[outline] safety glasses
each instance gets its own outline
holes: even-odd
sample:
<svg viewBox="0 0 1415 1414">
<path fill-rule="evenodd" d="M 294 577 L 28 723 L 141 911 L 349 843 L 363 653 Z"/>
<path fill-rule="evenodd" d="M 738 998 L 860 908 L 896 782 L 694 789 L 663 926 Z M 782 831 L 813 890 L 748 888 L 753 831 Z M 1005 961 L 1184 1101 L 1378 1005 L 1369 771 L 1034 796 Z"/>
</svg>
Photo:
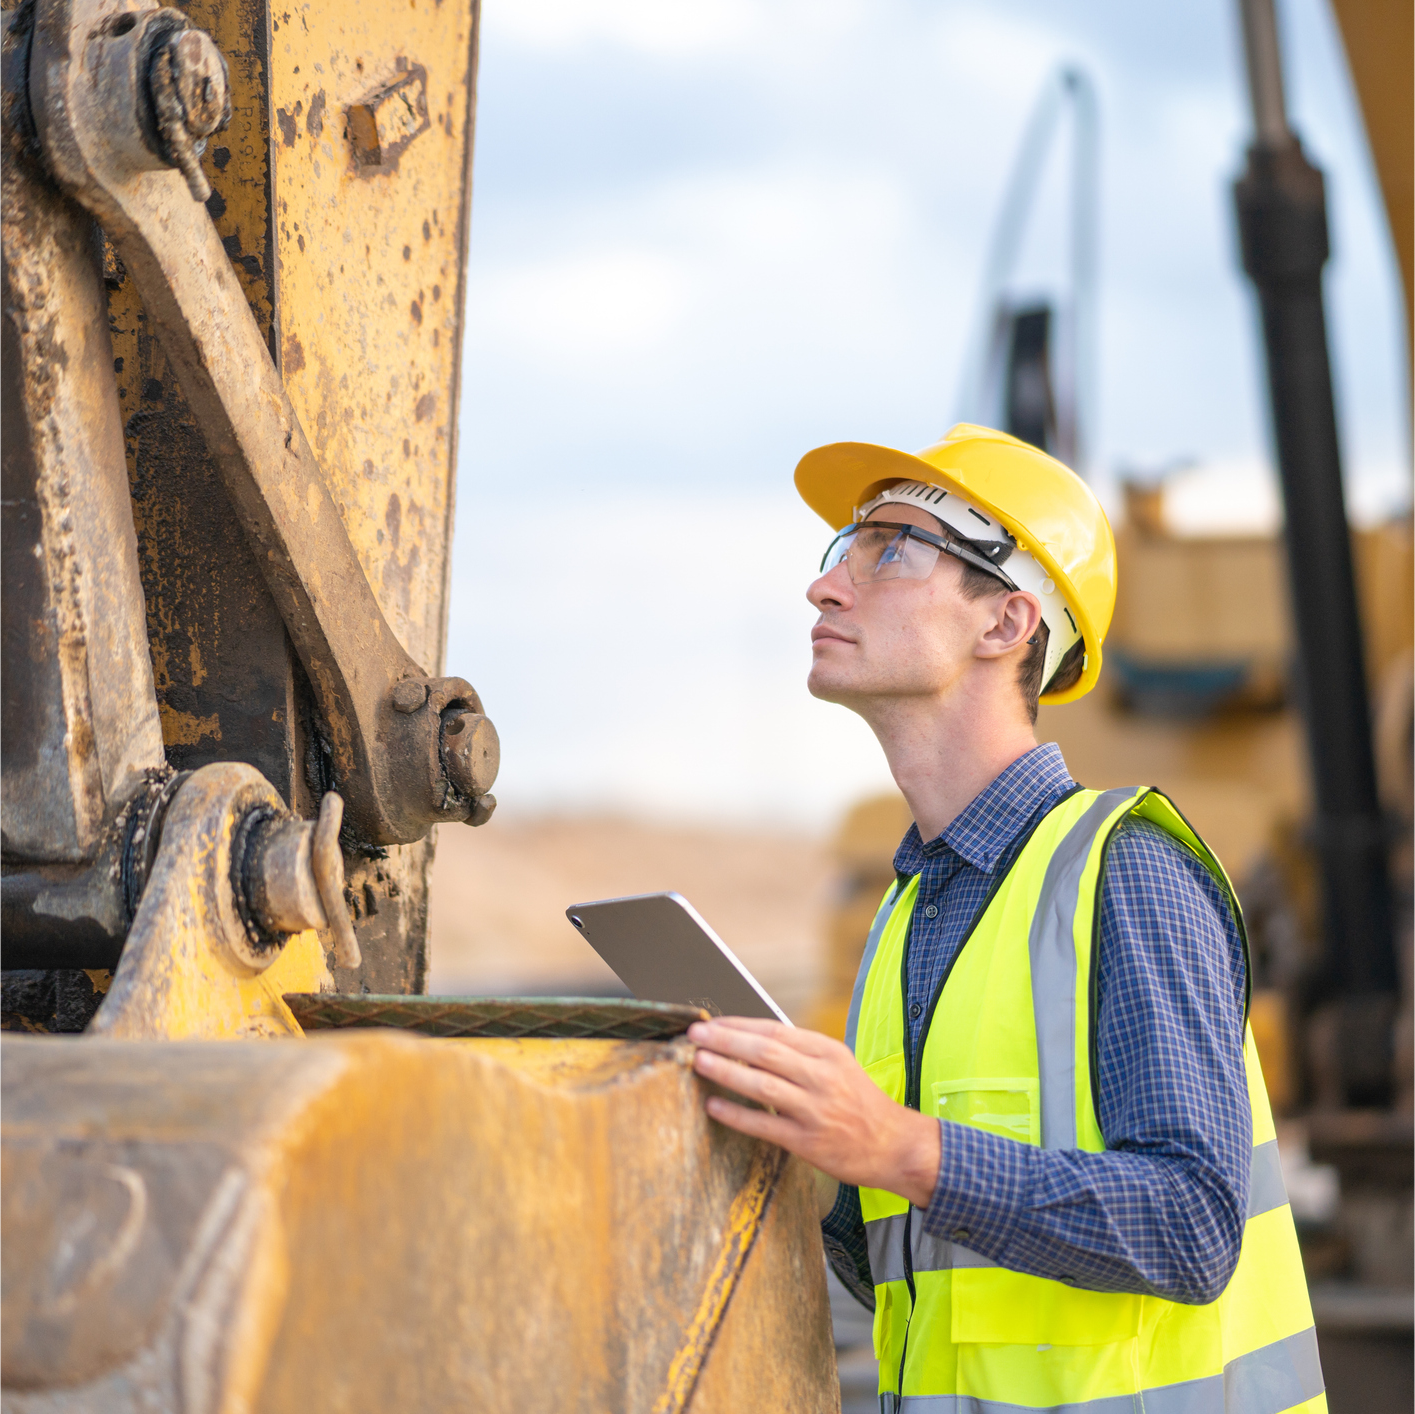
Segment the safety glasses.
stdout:
<svg viewBox="0 0 1415 1414">
<path fill-rule="evenodd" d="M 1014 548 L 1007 542 L 964 543 L 950 537 L 930 533 L 915 525 L 872 520 L 852 524 L 840 532 L 830 544 L 821 562 L 821 574 L 827 573 L 843 561 L 854 584 L 900 578 L 925 579 L 931 574 L 940 553 L 947 553 L 995 577 L 1005 588 L 1016 591 L 1019 586 L 997 566 Z"/>
</svg>

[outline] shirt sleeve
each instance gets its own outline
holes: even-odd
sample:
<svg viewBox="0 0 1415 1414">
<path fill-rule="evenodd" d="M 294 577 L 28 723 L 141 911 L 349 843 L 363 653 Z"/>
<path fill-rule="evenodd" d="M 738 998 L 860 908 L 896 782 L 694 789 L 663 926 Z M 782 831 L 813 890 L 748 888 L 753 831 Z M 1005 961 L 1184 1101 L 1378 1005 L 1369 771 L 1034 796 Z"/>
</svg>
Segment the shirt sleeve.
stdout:
<svg viewBox="0 0 1415 1414">
<path fill-rule="evenodd" d="M 834 1206 L 821 1223 L 823 1241 L 828 1261 L 846 1289 L 869 1310 L 875 1309 L 874 1288 L 869 1264 L 865 1230 L 858 1188 L 841 1183 Z"/>
<path fill-rule="evenodd" d="M 923 1220 L 926 1232 L 955 1239 L 1005 1267 L 1093 1290 L 1148 1294 L 1199 1305 L 1218 1298 L 1237 1266 L 1247 1206 L 1252 1140 L 1243 1046 L 1245 966 L 1241 935 L 1221 890 L 1203 864 L 1159 827 L 1133 817 L 1121 826 L 1109 848 L 1101 895 L 1095 1026 L 1098 1120 L 1108 1148 L 1103 1152 L 1051 1151 L 943 1120 L 939 1180 Z"/>
</svg>

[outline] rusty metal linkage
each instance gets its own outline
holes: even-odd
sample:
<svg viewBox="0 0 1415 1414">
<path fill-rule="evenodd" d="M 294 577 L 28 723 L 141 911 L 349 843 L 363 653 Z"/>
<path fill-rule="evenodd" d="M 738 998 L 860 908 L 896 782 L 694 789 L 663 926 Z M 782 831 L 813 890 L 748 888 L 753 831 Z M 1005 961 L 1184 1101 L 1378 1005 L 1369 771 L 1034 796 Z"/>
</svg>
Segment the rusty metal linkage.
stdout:
<svg viewBox="0 0 1415 1414">
<path fill-rule="evenodd" d="M 417 841 L 434 823 L 488 819 L 495 800 L 486 794 L 499 752 L 475 690 L 462 678 L 429 678 L 398 642 L 379 606 L 201 197 L 206 185 L 195 162 L 202 141 L 229 104 L 224 65 L 213 62 L 214 47 L 171 8 L 127 9 L 121 0 L 43 0 L 37 5 L 29 71 L 30 102 L 44 158 L 60 184 L 96 217 L 135 280 L 154 330 L 178 376 L 314 691 L 334 780 L 347 808 L 346 835 L 372 846 Z M 407 706 L 422 688 L 422 704 Z"/>
<path fill-rule="evenodd" d="M 290 936 L 306 929 L 328 929 L 333 935 L 337 966 L 356 969 L 362 960 L 345 901 L 343 858 L 338 841 L 344 803 L 336 792 L 323 796 L 318 822 L 305 821 L 268 807 L 255 807 L 238 823 L 232 848 L 232 891 L 246 930 L 246 941 L 235 946 L 243 964 L 260 971 L 271 963 Z"/>
<path fill-rule="evenodd" d="M 188 775 L 157 767 L 125 803 L 99 841 L 91 859 L 81 863 L 23 861 L 6 867 L 0 900 L 0 930 L 4 937 L 4 958 L 6 969 L 41 969 L 57 966 L 111 969 L 117 962 L 158 855 L 164 820 L 172 799 Z"/>
<path fill-rule="evenodd" d="M 209 36 L 199 30 L 187 29 L 156 49 L 148 67 L 149 92 L 153 111 L 167 154 L 182 172 L 194 200 L 205 203 L 212 191 L 198 163 L 209 136 L 230 122 L 229 82 L 225 61 Z"/>
<path fill-rule="evenodd" d="M 0 319 L 0 420 L 3 424 L 3 597 L 4 675 L 0 735 L 4 788 L 3 848 L 6 866 L 6 960 L 19 926 L 10 911 L 8 867 L 15 863 L 83 869 L 107 846 L 106 835 L 151 773 L 165 771 L 162 731 L 155 692 L 104 290 L 95 260 L 93 222 L 58 191 L 38 160 L 26 96 L 31 14 L 23 9 L 3 15 L 3 160 L 0 164 L 0 246 L 3 250 L 3 315 Z M 105 904 L 76 903 L 87 920 L 122 915 L 116 895 Z M 55 903 L 54 927 L 62 927 L 62 906 Z"/>
<path fill-rule="evenodd" d="M 257 770 L 241 762 L 217 762 L 189 774 L 173 794 L 162 823 L 162 843 L 151 863 L 109 990 L 88 1028 L 90 1034 L 129 1037 L 225 1036 L 251 1034 L 300 1034 L 292 1015 L 278 999 L 252 1013 L 251 981 L 273 975 L 270 991 L 291 974 L 317 986 L 326 978 L 324 947 L 310 940 L 306 930 L 329 926 L 338 945 L 340 925 L 350 926 L 343 896 L 342 856 L 334 849 L 333 881 L 320 880 L 318 825 L 291 817 L 278 793 Z M 338 796 L 330 794 L 326 814 L 338 823 Z M 339 890 L 332 899 L 324 892 L 329 881 Z"/>
</svg>

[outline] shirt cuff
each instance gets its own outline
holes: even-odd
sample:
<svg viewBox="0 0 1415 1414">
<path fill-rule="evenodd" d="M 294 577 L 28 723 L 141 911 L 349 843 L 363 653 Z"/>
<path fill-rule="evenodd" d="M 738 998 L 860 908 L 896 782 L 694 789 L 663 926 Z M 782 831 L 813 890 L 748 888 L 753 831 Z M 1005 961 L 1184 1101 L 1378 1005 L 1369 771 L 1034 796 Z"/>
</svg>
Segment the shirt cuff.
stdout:
<svg viewBox="0 0 1415 1414">
<path fill-rule="evenodd" d="M 835 1205 L 821 1223 L 823 1241 L 828 1260 L 843 1284 L 858 1301 L 870 1310 L 874 1309 L 874 1292 L 858 1189 L 852 1185 L 839 1184 Z"/>
<path fill-rule="evenodd" d="M 954 1240 L 995 1261 L 999 1262 L 1015 1235 L 1032 1185 L 1030 1146 L 968 1126 L 941 1119 L 939 1175 L 928 1207 L 922 1216 L 925 1233 Z"/>
</svg>

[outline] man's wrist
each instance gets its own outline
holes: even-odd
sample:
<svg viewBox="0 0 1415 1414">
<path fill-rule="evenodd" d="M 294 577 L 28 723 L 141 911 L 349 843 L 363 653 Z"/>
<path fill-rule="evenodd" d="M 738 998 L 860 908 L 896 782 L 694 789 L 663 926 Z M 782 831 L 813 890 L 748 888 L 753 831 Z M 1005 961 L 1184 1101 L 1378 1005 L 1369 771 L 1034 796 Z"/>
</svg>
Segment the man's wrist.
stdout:
<svg viewBox="0 0 1415 1414">
<path fill-rule="evenodd" d="M 930 1205 L 937 1183 L 941 1160 L 941 1126 L 939 1121 L 913 1110 L 905 1110 L 901 1127 L 901 1141 L 895 1158 L 893 1181 L 883 1186 L 905 1198 L 914 1206 L 923 1209 Z"/>
<path fill-rule="evenodd" d="M 923 1228 L 929 1235 L 950 1237 L 997 1261 L 1010 1246 L 1030 1201 L 1037 1164 L 1045 1159 L 1048 1151 L 965 1124 L 940 1120 L 941 1140 L 939 1173 L 932 1201 L 924 1213 Z"/>
</svg>

